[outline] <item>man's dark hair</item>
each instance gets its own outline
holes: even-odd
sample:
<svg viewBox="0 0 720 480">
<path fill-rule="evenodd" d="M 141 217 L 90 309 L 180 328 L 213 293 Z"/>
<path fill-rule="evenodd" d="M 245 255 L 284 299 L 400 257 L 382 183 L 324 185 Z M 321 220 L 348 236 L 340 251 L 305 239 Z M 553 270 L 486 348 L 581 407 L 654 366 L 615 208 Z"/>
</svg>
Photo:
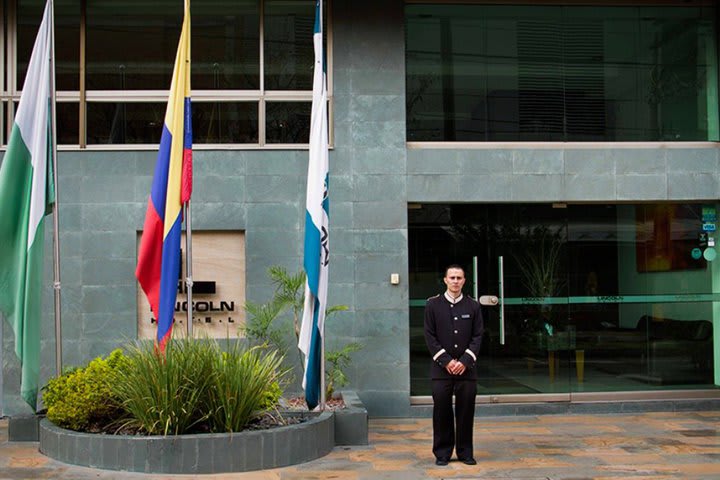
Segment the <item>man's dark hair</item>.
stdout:
<svg viewBox="0 0 720 480">
<path fill-rule="evenodd" d="M 458 269 L 462 271 L 464 276 L 465 274 L 465 270 L 461 265 L 457 264 L 450 264 L 450 265 L 446 267 L 444 276 L 447 277 L 448 271 L 451 269 Z"/>
</svg>

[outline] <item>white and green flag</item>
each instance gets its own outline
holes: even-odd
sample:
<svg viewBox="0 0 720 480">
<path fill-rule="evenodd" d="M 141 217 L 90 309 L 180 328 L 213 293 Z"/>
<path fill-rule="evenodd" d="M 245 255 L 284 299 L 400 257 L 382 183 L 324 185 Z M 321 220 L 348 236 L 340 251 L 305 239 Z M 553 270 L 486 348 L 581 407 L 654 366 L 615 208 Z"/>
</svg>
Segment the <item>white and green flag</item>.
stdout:
<svg viewBox="0 0 720 480">
<path fill-rule="evenodd" d="M 54 199 L 52 161 L 52 146 L 49 124 L 51 103 L 51 71 L 50 64 L 51 42 L 51 6 L 48 2 L 33 50 L 7 150 L 0 167 L 0 310 L 13 328 L 15 339 L 15 351 L 21 363 L 21 396 L 35 411 L 38 388 L 40 353 L 40 328 L 42 313 L 44 233 L 44 216 L 50 212 Z"/>
</svg>

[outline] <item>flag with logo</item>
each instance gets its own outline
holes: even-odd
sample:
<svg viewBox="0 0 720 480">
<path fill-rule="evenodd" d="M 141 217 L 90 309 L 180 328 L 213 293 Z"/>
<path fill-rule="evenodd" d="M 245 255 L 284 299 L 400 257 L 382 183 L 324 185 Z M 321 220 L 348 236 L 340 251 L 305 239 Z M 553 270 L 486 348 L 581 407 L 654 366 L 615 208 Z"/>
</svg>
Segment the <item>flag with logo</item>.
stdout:
<svg viewBox="0 0 720 480">
<path fill-rule="evenodd" d="M 156 344 L 163 351 L 172 333 L 181 259 L 180 247 L 182 218 L 182 206 L 190 199 L 192 187 L 192 143 L 190 81 L 190 1 L 185 0 L 184 16 L 164 123 L 138 257 L 136 276 L 148 299 L 152 312 L 157 320 Z"/>
<path fill-rule="evenodd" d="M 21 396 L 35 411 L 38 391 L 42 305 L 44 241 L 44 217 L 51 212 L 54 201 L 51 121 L 51 85 L 53 73 L 50 66 L 52 42 L 52 7 L 48 1 L 32 52 L 17 112 L 5 155 L 0 168 L 0 310 L 11 325 L 15 341 L 15 352 L 21 363 Z"/>
<path fill-rule="evenodd" d="M 313 40 L 315 59 L 311 116 L 307 186 L 304 253 L 304 267 L 307 275 L 303 315 L 299 340 L 299 347 L 305 356 L 305 370 L 302 384 L 308 406 L 312 410 L 318 405 L 321 395 L 324 320 L 327 300 L 329 251 L 328 236 L 329 203 L 328 194 L 328 132 L 326 76 L 323 49 L 322 16 L 322 1 L 317 1 L 316 6 L 316 14 Z"/>
</svg>

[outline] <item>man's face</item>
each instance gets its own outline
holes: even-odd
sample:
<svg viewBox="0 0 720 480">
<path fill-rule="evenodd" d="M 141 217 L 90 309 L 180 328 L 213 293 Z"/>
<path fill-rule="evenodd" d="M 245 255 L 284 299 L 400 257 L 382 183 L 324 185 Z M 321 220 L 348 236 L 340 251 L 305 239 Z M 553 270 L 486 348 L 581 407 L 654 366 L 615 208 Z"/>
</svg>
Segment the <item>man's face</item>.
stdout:
<svg viewBox="0 0 720 480">
<path fill-rule="evenodd" d="M 465 278 L 464 273 L 462 269 L 451 268 L 448 269 L 444 278 L 444 281 L 447 287 L 449 293 L 455 297 L 459 295 L 465 282 Z"/>
</svg>

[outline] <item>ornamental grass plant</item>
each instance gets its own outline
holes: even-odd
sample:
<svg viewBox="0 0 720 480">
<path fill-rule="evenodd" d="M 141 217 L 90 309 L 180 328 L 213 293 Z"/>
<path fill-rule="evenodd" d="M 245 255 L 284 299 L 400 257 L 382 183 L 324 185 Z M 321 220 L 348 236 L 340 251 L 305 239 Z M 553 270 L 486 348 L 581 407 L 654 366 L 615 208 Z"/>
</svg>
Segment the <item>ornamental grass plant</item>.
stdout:
<svg viewBox="0 0 720 480">
<path fill-rule="evenodd" d="M 216 357 L 220 355 L 216 342 L 183 338 L 175 338 L 168 342 L 164 354 L 158 351 L 151 342 L 136 343 L 128 347 L 127 360 L 115 371 L 113 390 L 127 414 L 122 426 L 126 429 L 136 430 L 151 435 L 176 435 L 189 432 L 209 418 L 208 401 L 216 374 L 215 369 Z"/>
<path fill-rule="evenodd" d="M 275 350 L 257 346 L 246 350 L 236 344 L 215 358 L 214 380 L 209 397 L 209 422 L 211 430 L 215 432 L 236 432 L 245 429 L 251 421 L 255 419 L 259 412 L 266 412 L 275 408 L 282 393 L 282 387 L 289 371 L 280 369 L 284 358 Z"/>
<path fill-rule="evenodd" d="M 199 340 L 176 338 L 169 342 L 164 353 L 159 353 L 151 343 L 139 343 L 129 348 L 126 361 L 116 372 L 112 389 L 127 414 L 122 424 L 124 428 L 152 435 L 174 435 L 203 432 L 239 432 L 254 420 L 275 407 L 282 393 L 280 385 L 284 383 L 285 372 L 279 369 L 283 359 L 279 354 L 260 347 L 249 348 L 237 343 L 229 346 L 227 352 L 223 352 L 217 341 L 210 339 Z"/>
</svg>

